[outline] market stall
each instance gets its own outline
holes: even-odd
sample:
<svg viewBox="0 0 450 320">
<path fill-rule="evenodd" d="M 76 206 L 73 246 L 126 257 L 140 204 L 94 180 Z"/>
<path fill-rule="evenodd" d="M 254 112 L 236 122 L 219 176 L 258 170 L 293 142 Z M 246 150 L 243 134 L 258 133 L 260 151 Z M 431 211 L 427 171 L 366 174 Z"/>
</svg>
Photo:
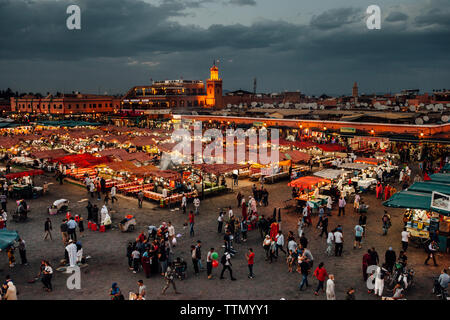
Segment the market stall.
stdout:
<svg viewBox="0 0 450 320">
<path fill-rule="evenodd" d="M 408 190 L 396 193 L 382 204 L 386 207 L 405 208 L 404 218 L 405 226 L 419 246 L 422 246 L 430 237 L 430 233 L 440 230 L 439 238 L 440 240 L 439 249 L 445 252 L 447 244 L 447 240 L 450 230 L 450 201 L 449 203 L 450 195 L 441 194 L 447 201 L 442 204 L 441 198 L 435 199 L 435 191 L 428 193 Z M 421 187 L 419 185 L 416 189 Z"/>
<path fill-rule="evenodd" d="M 290 182 L 288 186 L 298 189 L 298 192 L 295 192 L 295 197 L 294 197 L 297 201 L 297 208 L 301 208 L 303 205 L 308 205 L 312 208 L 316 210 L 319 206 L 327 204 L 329 196 L 319 194 L 320 188 L 330 183 L 331 180 L 318 177 L 314 176 L 304 176 Z"/>
</svg>

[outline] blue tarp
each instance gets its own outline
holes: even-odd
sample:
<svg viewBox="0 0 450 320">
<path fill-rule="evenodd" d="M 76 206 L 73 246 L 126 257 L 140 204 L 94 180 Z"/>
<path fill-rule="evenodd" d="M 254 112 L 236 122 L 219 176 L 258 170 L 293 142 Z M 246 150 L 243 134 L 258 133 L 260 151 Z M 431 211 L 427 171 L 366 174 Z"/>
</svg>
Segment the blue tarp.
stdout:
<svg viewBox="0 0 450 320">
<path fill-rule="evenodd" d="M 450 184 L 450 173 L 434 173 L 436 174 L 432 174 L 429 176 L 431 179 L 431 181 L 436 182 L 444 183 L 446 184 Z"/>
<path fill-rule="evenodd" d="M 388 207 L 401 208 L 417 209 L 430 210 L 434 211 L 446 216 L 450 216 L 450 212 L 433 208 L 431 208 L 431 204 L 432 194 L 430 193 L 417 192 L 407 190 L 409 191 L 402 191 L 396 193 L 386 201 L 383 202 L 383 205 Z"/>
<path fill-rule="evenodd" d="M 5 249 L 11 245 L 16 240 L 18 240 L 19 236 L 17 232 L 12 230 L 2 229 L 0 231 L 0 249 L 4 250 Z"/>
</svg>

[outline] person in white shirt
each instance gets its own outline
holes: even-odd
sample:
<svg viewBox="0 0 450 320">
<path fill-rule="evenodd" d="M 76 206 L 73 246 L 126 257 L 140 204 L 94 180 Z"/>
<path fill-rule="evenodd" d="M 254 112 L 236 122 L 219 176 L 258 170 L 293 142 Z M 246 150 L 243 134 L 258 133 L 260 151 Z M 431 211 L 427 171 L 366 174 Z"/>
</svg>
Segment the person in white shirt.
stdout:
<svg viewBox="0 0 450 320">
<path fill-rule="evenodd" d="M 344 196 L 341 196 L 338 203 L 339 207 L 338 216 L 340 216 L 342 211 L 342 215 L 344 216 L 345 214 L 345 210 L 346 202 Z"/>
<path fill-rule="evenodd" d="M 218 221 L 218 233 L 222 233 L 223 221 L 223 217 L 224 215 L 222 211 L 219 214 L 217 221 Z"/>
<path fill-rule="evenodd" d="M 91 181 L 89 186 L 89 190 L 91 194 L 91 197 L 94 197 L 94 193 L 96 188 L 95 187 L 94 183 Z"/>
<path fill-rule="evenodd" d="M 181 205 L 183 210 L 184 215 L 186 213 L 187 203 L 187 199 L 185 195 L 183 194 Z"/>
<path fill-rule="evenodd" d="M 406 229 L 405 227 L 404 229 L 401 233 L 402 248 L 404 252 L 406 252 L 408 247 L 408 245 L 410 234 Z"/>
<path fill-rule="evenodd" d="M 168 192 L 166 188 L 164 187 L 162 191 L 162 194 L 163 198 L 167 198 L 168 194 Z"/>
<path fill-rule="evenodd" d="M 114 201 L 118 201 L 118 199 L 116 197 L 116 187 L 114 184 L 111 189 L 111 201 L 113 205 Z"/>
<path fill-rule="evenodd" d="M 343 243 L 343 235 L 340 230 L 336 230 L 333 235 L 334 236 L 335 246 L 335 256 L 340 256 L 342 255 Z"/>
<path fill-rule="evenodd" d="M 171 246 L 172 244 L 174 248 L 175 247 L 175 243 L 174 245 L 173 240 L 175 237 L 175 229 L 173 225 L 172 226 L 171 221 L 169 221 L 168 224 L 168 235 Z"/>
<path fill-rule="evenodd" d="M 199 211 L 200 201 L 198 197 L 196 197 L 193 202 L 195 209 L 195 214 L 198 215 L 199 213 Z"/>
<path fill-rule="evenodd" d="M 330 274 L 326 284 L 326 292 L 327 300 L 336 300 L 335 291 L 334 275 L 332 274 Z"/>
<path fill-rule="evenodd" d="M 231 220 L 231 219 L 234 215 L 233 211 L 230 205 L 228 213 L 228 219 Z"/>
<path fill-rule="evenodd" d="M 331 197 L 328 197 L 327 202 L 327 209 L 328 213 L 327 211 L 328 216 L 331 216 L 332 205 L 332 201 Z"/>
<path fill-rule="evenodd" d="M 327 241 L 327 247 L 326 251 L 325 251 L 327 255 L 331 255 L 332 249 L 334 238 L 334 234 L 331 230 L 328 234 Z"/>
<path fill-rule="evenodd" d="M 282 231 L 278 231 L 278 234 L 276 238 L 276 255 L 278 258 L 278 250 L 282 250 L 281 251 L 286 254 L 285 255 L 287 254 L 285 250 L 283 249 L 284 243 L 284 234 L 283 236 Z"/>
<path fill-rule="evenodd" d="M 294 252 L 297 250 L 298 246 L 295 240 L 293 239 L 291 239 L 288 243 L 288 250 Z"/>
<path fill-rule="evenodd" d="M 374 294 L 379 296 L 380 297 L 381 297 L 383 292 L 384 286 L 384 277 L 387 271 L 384 266 L 380 267 L 378 266 L 376 270 L 374 275 L 375 279 L 375 289 Z"/>
</svg>

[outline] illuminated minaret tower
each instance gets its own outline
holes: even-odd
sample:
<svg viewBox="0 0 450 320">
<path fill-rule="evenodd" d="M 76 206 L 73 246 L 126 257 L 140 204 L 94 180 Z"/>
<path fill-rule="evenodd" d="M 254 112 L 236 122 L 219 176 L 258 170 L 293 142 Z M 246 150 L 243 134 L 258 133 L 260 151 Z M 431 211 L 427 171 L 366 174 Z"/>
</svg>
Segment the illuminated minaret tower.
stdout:
<svg viewBox="0 0 450 320">
<path fill-rule="evenodd" d="M 355 99 L 356 98 L 359 96 L 358 93 L 358 87 L 357 82 L 354 82 L 354 84 L 352 90 L 352 95 Z"/>
<path fill-rule="evenodd" d="M 223 108 L 222 89 L 222 79 L 219 78 L 218 69 L 214 62 L 214 65 L 210 69 L 210 79 L 207 79 L 206 84 L 207 82 L 207 88 L 206 107 Z"/>
</svg>

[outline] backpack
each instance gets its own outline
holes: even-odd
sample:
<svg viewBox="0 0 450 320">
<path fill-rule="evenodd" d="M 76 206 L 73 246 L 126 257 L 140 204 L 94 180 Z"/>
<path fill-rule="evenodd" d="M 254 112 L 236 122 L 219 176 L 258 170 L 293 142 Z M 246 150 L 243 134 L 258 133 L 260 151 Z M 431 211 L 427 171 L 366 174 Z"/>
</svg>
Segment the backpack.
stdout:
<svg viewBox="0 0 450 320">
<path fill-rule="evenodd" d="M 221 264 L 225 265 L 226 261 L 227 261 L 225 253 L 221 258 Z"/>
</svg>

